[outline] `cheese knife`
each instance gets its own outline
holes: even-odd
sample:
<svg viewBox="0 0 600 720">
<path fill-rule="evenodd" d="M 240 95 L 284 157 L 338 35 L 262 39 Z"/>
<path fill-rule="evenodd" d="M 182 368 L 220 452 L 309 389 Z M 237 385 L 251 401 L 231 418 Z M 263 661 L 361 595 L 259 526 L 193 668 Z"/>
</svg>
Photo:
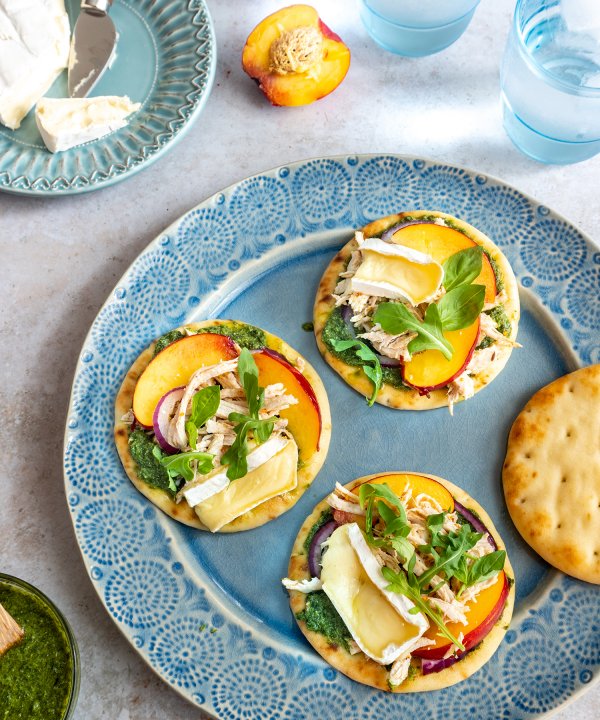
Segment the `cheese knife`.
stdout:
<svg viewBox="0 0 600 720">
<path fill-rule="evenodd" d="M 117 34 L 114 24 L 108 15 L 109 10 L 113 0 L 82 0 L 80 13 L 76 22 L 72 37 L 68 71 L 68 83 L 69 97 L 80 98 L 86 97 L 102 76 L 109 65 L 113 55 L 117 39 Z"/>
</svg>

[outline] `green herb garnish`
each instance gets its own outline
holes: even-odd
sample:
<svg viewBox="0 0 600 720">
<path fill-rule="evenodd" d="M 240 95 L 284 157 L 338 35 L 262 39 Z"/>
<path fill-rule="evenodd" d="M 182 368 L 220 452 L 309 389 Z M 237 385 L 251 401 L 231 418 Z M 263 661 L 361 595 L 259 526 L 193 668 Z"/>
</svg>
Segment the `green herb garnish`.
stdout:
<svg viewBox="0 0 600 720">
<path fill-rule="evenodd" d="M 155 446 L 154 454 L 161 464 L 166 470 L 170 478 L 183 477 L 186 482 L 193 480 L 195 472 L 191 462 L 196 462 L 196 472 L 202 474 L 206 474 L 213 469 L 214 455 L 203 452 L 190 452 L 180 453 L 173 455 L 164 455 L 158 446 Z M 173 489 L 176 490 L 175 484 L 173 482 Z"/>
<path fill-rule="evenodd" d="M 247 456 L 249 451 L 248 440 L 248 433 L 252 430 L 254 439 L 260 445 L 270 437 L 275 424 L 272 419 L 260 419 L 259 412 L 264 404 L 264 388 L 259 387 L 258 378 L 258 369 L 250 351 L 245 348 L 241 351 L 238 361 L 238 373 L 246 398 L 249 410 L 248 415 L 240 413 L 230 413 L 228 419 L 235 424 L 234 431 L 236 439 L 220 460 L 224 466 L 228 466 L 227 477 L 232 480 L 241 478 L 248 473 Z"/>
<path fill-rule="evenodd" d="M 479 558 L 473 558 L 468 554 L 482 537 L 467 523 L 461 525 L 458 531 L 445 532 L 443 527 L 447 513 L 443 512 L 428 516 L 429 543 L 418 548 L 419 552 L 429 555 L 433 561 L 420 576 L 414 572 L 416 560 L 415 548 L 407 539 L 411 529 L 404 506 L 396 494 L 385 484 L 372 485 L 367 483 L 360 486 L 359 503 L 365 510 L 365 535 L 370 546 L 380 548 L 398 557 L 402 570 L 396 572 L 386 567 L 382 568 L 383 575 L 391 583 L 388 589 L 406 596 L 416 604 L 411 613 L 422 612 L 436 624 L 441 634 L 463 651 L 464 647 L 442 621 L 443 615 L 427 598 L 453 579 L 457 598 L 468 587 L 492 578 L 503 568 L 506 556 L 505 551 L 496 551 Z M 433 588 L 429 587 L 436 576 L 441 579 Z"/>
<path fill-rule="evenodd" d="M 443 264 L 444 273 L 443 286 L 448 291 L 460 286 L 471 284 L 480 274 L 482 270 L 482 262 L 483 250 L 481 246 L 475 246 L 455 253 L 448 258 Z"/>
<path fill-rule="evenodd" d="M 448 360 L 452 358 L 453 349 L 451 344 L 445 339 L 439 311 L 437 305 L 432 303 L 428 307 L 423 321 L 419 320 L 403 303 L 384 302 L 379 305 L 373 317 L 374 323 L 379 323 L 385 332 L 393 335 L 397 335 L 407 332 L 416 332 L 417 336 L 408 344 L 408 348 L 411 353 L 415 353 L 430 349 L 439 350 Z"/>
<path fill-rule="evenodd" d="M 363 361 L 362 366 L 364 372 L 373 384 L 373 392 L 371 396 L 367 401 L 369 406 L 373 405 L 381 387 L 383 377 L 381 365 L 378 356 L 365 343 L 358 340 L 332 340 L 331 344 L 338 353 L 353 348 L 357 357 Z"/>
<path fill-rule="evenodd" d="M 216 414 L 220 403 L 220 385 L 213 385 L 202 389 L 193 396 L 190 416 L 185 426 L 190 446 L 194 451 L 196 448 L 198 433 L 199 429 L 211 418 Z"/>
</svg>

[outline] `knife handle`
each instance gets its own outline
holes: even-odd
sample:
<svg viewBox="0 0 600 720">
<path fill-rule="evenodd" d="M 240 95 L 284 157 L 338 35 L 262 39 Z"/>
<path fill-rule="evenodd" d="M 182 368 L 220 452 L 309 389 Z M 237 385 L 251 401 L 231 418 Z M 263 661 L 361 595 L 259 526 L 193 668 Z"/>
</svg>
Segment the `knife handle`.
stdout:
<svg viewBox="0 0 600 720">
<path fill-rule="evenodd" d="M 107 14 L 112 4 L 113 0 L 82 0 L 81 5 L 81 9 L 88 12 L 92 14 L 104 15 Z"/>
</svg>

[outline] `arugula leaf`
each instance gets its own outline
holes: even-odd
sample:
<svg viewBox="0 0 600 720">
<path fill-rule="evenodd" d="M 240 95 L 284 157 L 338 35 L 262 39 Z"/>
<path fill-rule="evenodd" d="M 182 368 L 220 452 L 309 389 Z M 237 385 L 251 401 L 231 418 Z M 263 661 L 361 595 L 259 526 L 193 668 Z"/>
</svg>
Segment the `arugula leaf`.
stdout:
<svg viewBox="0 0 600 720">
<path fill-rule="evenodd" d="M 373 384 L 373 392 L 371 396 L 367 401 L 369 406 L 373 405 L 381 387 L 383 376 L 381 365 L 378 357 L 365 343 L 358 340 L 332 340 L 332 346 L 336 352 L 341 352 L 355 347 L 355 355 L 365 362 L 362 365 L 363 370 Z"/>
<path fill-rule="evenodd" d="M 214 455 L 202 452 L 186 452 L 173 455 L 166 455 L 161 457 L 160 461 L 162 465 L 167 471 L 171 478 L 181 476 L 188 482 L 194 479 L 194 470 L 191 464 L 195 460 L 197 464 L 197 472 L 203 474 L 210 472 L 213 468 Z"/>
<path fill-rule="evenodd" d="M 477 246 L 465 249 L 453 254 L 443 263 L 444 275 L 443 285 L 447 292 L 460 286 L 468 285 L 480 275 L 482 268 L 483 247 Z"/>
<path fill-rule="evenodd" d="M 188 438 L 188 442 L 193 451 L 197 449 L 198 428 L 190 419 L 185 423 L 185 428 Z"/>
<path fill-rule="evenodd" d="M 373 546 L 385 548 L 391 548 L 396 551 L 404 566 L 411 571 L 416 558 L 413 546 L 406 538 L 410 531 L 410 526 L 407 521 L 405 508 L 395 493 L 391 490 L 387 484 L 373 485 L 367 483 L 360 486 L 359 493 L 359 503 L 365 510 L 365 530 L 368 542 Z M 379 517 L 383 524 L 383 528 L 378 528 L 378 538 L 373 535 L 373 510 L 375 506 Z"/>
<path fill-rule="evenodd" d="M 419 579 L 411 572 L 405 575 L 401 572 L 397 573 L 387 567 L 383 567 L 382 572 L 383 576 L 390 584 L 387 589 L 407 597 L 414 603 L 415 607 L 410 611 L 413 615 L 420 611 L 434 622 L 437 626 L 441 634 L 447 638 L 462 651 L 466 650 L 464 646 L 448 629 L 442 619 L 442 613 L 436 608 L 430 605 L 421 595 L 421 590 L 419 584 Z"/>
<path fill-rule="evenodd" d="M 248 442 L 248 433 L 253 430 L 253 436 L 257 444 L 261 444 L 267 440 L 273 432 L 274 420 L 270 418 L 266 419 L 260 419 L 259 412 L 264 403 L 264 388 L 259 387 L 258 380 L 259 372 L 251 352 L 245 348 L 241 351 L 238 361 L 238 374 L 245 393 L 249 409 L 249 415 L 233 412 L 229 414 L 228 419 L 236 424 L 234 428 L 236 439 L 222 457 L 221 464 L 228 466 L 227 475 L 228 479 L 233 480 L 241 478 L 248 472 L 247 457 L 249 449 Z"/>
<path fill-rule="evenodd" d="M 483 309 L 486 289 L 484 285 L 474 284 L 455 288 L 446 293 L 437 303 L 440 319 L 444 330 L 450 331 L 463 329 L 473 324 Z"/>
<path fill-rule="evenodd" d="M 415 332 L 419 335 L 409 343 L 408 347 L 411 353 L 416 353 L 428 349 L 439 350 L 449 360 L 452 356 L 453 350 L 452 346 L 443 335 L 441 318 L 437 305 L 432 303 L 428 306 L 423 322 L 416 318 L 404 304 L 387 302 L 379 305 L 373 316 L 374 323 L 379 323 L 385 332 L 394 335 L 400 334 L 409 331 Z"/>
<path fill-rule="evenodd" d="M 243 348 L 238 359 L 238 374 L 245 393 L 248 404 L 250 416 L 256 418 L 264 400 L 264 390 L 259 388 L 258 379 L 258 368 L 251 353 L 247 348 Z"/>
</svg>

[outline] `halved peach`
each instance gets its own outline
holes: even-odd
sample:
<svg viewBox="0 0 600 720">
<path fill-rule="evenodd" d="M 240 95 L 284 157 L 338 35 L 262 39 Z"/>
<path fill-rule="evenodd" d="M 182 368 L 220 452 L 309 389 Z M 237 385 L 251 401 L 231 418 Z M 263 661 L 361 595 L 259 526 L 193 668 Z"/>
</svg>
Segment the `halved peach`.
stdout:
<svg viewBox="0 0 600 720">
<path fill-rule="evenodd" d="M 163 395 L 174 388 L 187 385 L 191 377 L 199 368 L 216 364 L 223 361 L 236 358 L 239 353 L 234 342 L 228 336 L 209 333 L 203 333 L 185 337 L 173 343 L 160 352 L 148 365 L 137 381 L 133 398 L 133 411 L 137 422 L 146 427 L 152 427 L 154 410 Z"/>
<path fill-rule="evenodd" d="M 350 63 L 350 51 L 340 38 L 321 21 L 317 12 L 313 7 L 299 4 L 284 8 L 270 15 L 257 25 L 247 39 L 242 56 L 242 66 L 245 72 L 258 83 L 260 88 L 271 103 L 278 106 L 296 106 L 309 104 L 333 91 L 345 77 Z"/>
<path fill-rule="evenodd" d="M 466 626 L 457 622 L 445 624 L 449 631 L 456 637 L 462 632 L 464 636 L 462 643 L 467 651 L 473 648 L 480 643 L 493 627 L 501 615 L 510 589 L 510 585 L 504 571 L 499 571 L 494 583 L 480 592 L 472 602 L 467 605 L 466 617 L 468 622 Z M 424 633 L 424 637 L 434 640 L 436 644 L 414 650 L 413 655 L 427 659 L 441 659 L 450 649 L 450 641 L 444 636 L 439 635 L 437 626 L 433 625 Z"/>
<path fill-rule="evenodd" d="M 259 384 L 264 387 L 270 384 L 283 383 L 287 393 L 292 395 L 298 400 L 297 404 L 291 406 L 280 413 L 280 417 L 288 419 L 288 428 L 294 437 L 299 449 L 300 460 L 308 460 L 319 448 L 321 432 L 321 415 L 318 401 L 312 387 L 306 378 L 294 367 L 287 360 L 283 355 L 268 349 L 264 349 L 253 356 L 259 371 Z"/>
<path fill-rule="evenodd" d="M 478 245 L 465 234 L 450 227 L 430 222 L 419 221 L 412 224 L 408 224 L 400 228 L 390 236 L 394 242 L 430 255 L 435 260 L 441 264 L 452 255 L 460 251 Z M 486 286 L 485 302 L 493 302 L 497 293 L 495 273 L 485 252 L 482 257 L 482 269 L 480 275 L 472 282 Z"/>
<path fill-rule="evenodd" d="M 401 496 L 408 484 L 412 491 L 413 497 L 420 494 L 424 494 L 434 499 L 441 506 L 443 510 L 450 512 L 454 510 L 454 498 L 444 485 L 429 477 L 413 473 L 393 473 L 371 478 L 368 482 L 372 484 L 387 484 L 396 495 Z"/>
<path fill-rule="evenodd" d="M 450 360 L 446 359 L 440 350 L 427 350 L 413 355 L 411 360 L 402 365 L 402 376 L 405 383 L 417 390 L 422 395 L 447 385 L 464 371 L 470 360 L 477 344 L 480 322 L 478 318 L 472 325 L 463 329 L 443 332 L 445 339 L 452 345 L 453 353 Z"/>
</svg>

